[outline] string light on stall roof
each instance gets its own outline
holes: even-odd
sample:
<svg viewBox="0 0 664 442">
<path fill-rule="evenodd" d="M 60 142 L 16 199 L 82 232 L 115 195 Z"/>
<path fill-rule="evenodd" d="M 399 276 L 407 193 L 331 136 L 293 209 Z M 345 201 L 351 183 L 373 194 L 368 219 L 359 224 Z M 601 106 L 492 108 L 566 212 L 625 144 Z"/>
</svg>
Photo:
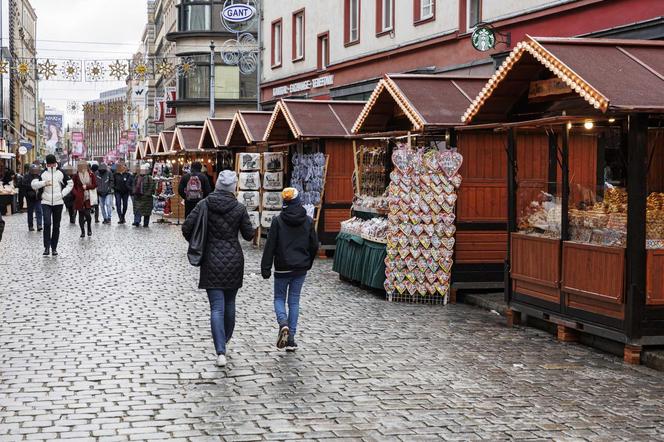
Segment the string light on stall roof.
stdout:
<svg viewBox="0 0 664 442">
<path fill-rule="evenodd" d="M 609 123 L 613 123 L 617 120 L 614 118 L 609 118 L 608 121 Z"/>
<path fill-rule="evenodd" d="M 591 121 L 588 121 L 584 122 L 584 127 L 586 130 L 590 130 L 594 127 L 594 123 Z"/>
</svg>

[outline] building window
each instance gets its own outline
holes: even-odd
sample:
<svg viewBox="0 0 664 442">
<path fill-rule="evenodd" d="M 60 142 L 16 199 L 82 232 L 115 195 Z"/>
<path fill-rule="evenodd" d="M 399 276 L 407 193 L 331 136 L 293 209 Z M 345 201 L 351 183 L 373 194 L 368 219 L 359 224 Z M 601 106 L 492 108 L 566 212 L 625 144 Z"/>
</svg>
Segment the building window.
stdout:
<svg viewBox="0 0 664 442">
<path fill-rule="evenodd" d="M 376 33 L 379 34 L 385 33 L 394 30 L 394 0 L 376 0 L 376 22 L 377 24 Z"/>
<path fill-rule="evenodd" d="M 293 61 L 303 60 L 305 56 L 305 42 L 304 38 L 305 30 L 305 19 L 304 10 L 301 10 L 294 13 L 292 21 L 293 25 Z"/>
<path fill-rule="evenodd" d="M 414 0 L 413 4 L 414 6 L 414 21 L 416 24 L 430 21 L 435 19 L 435 13 L 436 5 L 435 0 Z"/>
<path fill-rule="evenodd" d="M 326 69 L 329 65 L 329 50 L 330 52 L 329 43 L 329 32 L 318 35 L 318 69 L 322 70 Z"/>
<path fill-rule="evenodd" d="M 243 75 L 237 66 L 232 66 L 217 64 L 215 67 L 215 86 L 214 95 L 217 100 L 253 100 L 257 97 L 256 74 Z M 210 75 L 209 56 L 205 55 L 195 55 L 194 58 L 197 64 L 197 68 L 191 73 L 185 77 L 178 77 L 178 100 L 209 100 L 210 94 Z"/>
<path fill-rule="evenodd" d="M 186 0 L 180 5 L 179 31 L 183 32 L 192 31 L 207 31 L 211 30 L 211 6 L 210 2 L 198 0 Z"/>
<path fill-rule="evenodd" d="M 272 67 L 277 67 L 281 66 L 282 62 L 282 35 L 283 37 L 282 28 L 282 20 L 280 19 L 272 23 L 271 43 L 271 57 Z"/>
<path fill-rule="evenodd" d="M 467 0 L 467 13 L 468 21 L 467 25 L 468 29 L 472 29 L 476 27 L 477 24 L 481 22 L 481 4 L 482 4 L 481 0 Z"/>
<path fill-rule="evenodd" d="M 361 0 L 345 0 L 344 17 L 344 24 L 345 44 L 347 45 L 359 43 L 360 39 L 360 4 Z"/>
</svg>

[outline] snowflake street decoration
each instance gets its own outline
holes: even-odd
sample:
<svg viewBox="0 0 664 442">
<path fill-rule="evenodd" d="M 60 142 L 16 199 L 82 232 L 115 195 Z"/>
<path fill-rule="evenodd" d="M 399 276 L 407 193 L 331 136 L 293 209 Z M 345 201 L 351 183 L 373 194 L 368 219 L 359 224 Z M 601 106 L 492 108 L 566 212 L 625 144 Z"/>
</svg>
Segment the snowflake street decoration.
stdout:
<svg viewBox="0 0 664 442">
<path fill-rule="evenodd" d="M 103 104 L 99 104 L 97 109 L 99 114 L 102 114 L 106 112 L 106 106 Z"/>
<path fill-rule="evenodd" d="M 146 79 L 146 78 L 149 74 L 150 70 L 148 64 L 145 62 L 140 61 L 142 62 L 139 62 L 135 63 L 132 69 L 132 75 L 134 79 L 137 79 L 142 81 Z"/>
<path fill-rule="evenodd" d="M 61 69 L 60 69 L 62 77 L 66 80 L 71 81 L 81 81 L 81 76 L 82 70 L 80 61 L 72 60 L 66 60 L 62 65 Z"/>
<path fill-rule="evenodd" d="M 79 112 L 79 103 L 75 101 L 68 101 L 67 104 L 67 112 L 71 114 L 75 114 Z"/>
<path fill-rule="evenodd" d="M 44 62 L 38 64 L 38 71 L 40 76 L 47 80 L 48 80 L 52 77 L 56 77 L 57 76 L 56 72 L 57 64 L 51 63 L 49 58 Z"/>
<path fill-rule="evenodd" d="M 9 70 L 9 64 L 6 60 L 2 59 L 1 61 L 0 59 L 0 74 L 7 74 Z"/>
<path fill-rule="evenodd" d="M 186 77 L 191 74 L 196 70 L 196 65 L 194 59 L 191 57 L 186 57 L 182 59 L 177 67 L 178 75 L 182 77 Z"/>
<path fill-rule="evenodd" d="M 97 61 L 86 61 L 85 69 L 86 77 L 86 81 L 101 81 L 104 79 L 105 69 L 103 64 Z"/>
<path fill-rule="evenodd" d="M 27 62 L 22 62 L 17 65 L 16 69 L 18 74 L 22 77 L 26 77 L 30 72 L 30 64 Z"/>
<path fill-rule="evenodd" d="M 110 70 L 110 76 L 120 80 L 127 76 L 127 68 L 126 64 L 121 62 L 120 60 L 116 60 L 116 61 L 108 66 Z"/>
<path fill-rule="evenodd" d="M 242 74 L 250 74 L 256 71 L 258 60 L 258 44 L 254 36 L 249 33 L 243 33 L 236 39 L 229 39 L 222 45 L 221 50 L 222 59 L 226 65 L 238 66 Z"/>
<path fill-rule="evenodd" d="M 167 77 L 171 76 L 173 73 L 175 69 L 174 65 L 166 59 L 162 59 L 162 61 L 157 64 L 156 68 L 156 72 L 160 75 Z"/>
</svg>

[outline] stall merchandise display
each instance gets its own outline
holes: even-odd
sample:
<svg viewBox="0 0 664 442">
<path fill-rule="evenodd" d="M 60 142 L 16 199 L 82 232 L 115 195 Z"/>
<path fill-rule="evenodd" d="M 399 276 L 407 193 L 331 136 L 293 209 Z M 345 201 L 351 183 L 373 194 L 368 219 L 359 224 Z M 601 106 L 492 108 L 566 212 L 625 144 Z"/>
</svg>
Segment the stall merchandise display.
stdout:
<svg viewBox="0 0 664 442">
<path fill-rule="evenodd" d="M 175 195 L 173 188 L 173 178 L 159 177 L 155 178 L 156 184 L 156 188 L 154 196 L 154 204 L 153 213 L 164 216 L 169 216 L 172 212 L 172 199 Z"/>
<path fill-rule="evenodd" d="M 378 243 L 387 244 L 387 238 L 388 222 L 387 218 L 374 218 L 366 220 L 359 218 L 354 217 L 342 222 L 341 225 L 340 232 L 354 235 L 362 237 L 364 239 Z"/>
<path fill-rule="evenodd" d="M 260 179 L 260 172 L 257 171 L 253 172 L 240 172 L 238 182 L 240 190 L 251 191 L 256 191 L 260 190 L 261 186 Z"/>
<path fill-rule="evenodd" d="M 265 210 L 261 212 L 261 227 L 265 229 L 269 229 L 271 226 L 273 219 L 278 216 L 281 212 L 279 211 L 275 211 Z"/>
<path fill-rule="evenodd" d="M 253 228 L 256 229 L 260 226 L 260 215 L 258 211 L 249 211 L 248 213 L 250 222 L 251 222 Z"/>
<path fill-rule="evenodd" d="M 359 188 L 355 191 L 360 195 L 378 197 L 382 196 L 387 186 L 387 171 L 386 166 L 387 146 L 373 147 L 360 146 L 357 150 L 356 157 L 357 168 L 355 172 L 359 174 Z"/>
<path fill-rule="evenodd" d="M 240 171 L 253 171 L 260 170 L 261 166 L 260 157 L 260 153 L 241 153 L 237 155 L 239 161 L 236 161 L 236 167 L 239 167 Z"/>
<path fill-rule="evenodd" d="M 389 208 L 389 204 L 387 194 L 387 190 L 385 190 L 384 194 L 378 197 L 362 195 L 355 196 L 353 200 L 352 210 L 354 211 L 375 213 L 381 215 L 387 215 Z"/>
<path fill-rule="evenodd" d="M 390 175 L 387 255 L 386 260 L 386 279 L 384 287 L 390 299 L 406 296 L 446 301 L 449 293 L 455 241 L 455 210 L 457 198 L 457 189 L 461 186 L 462 176 L 458 173 L 463 161 L 462 155 L 452 150 L 413 150 L 405 146 L 401 146 L 393 152 L 392 160 L 395 168 Z"/>
<path fill-rule="evenodd" d="M 321 202 L 324 185 L 324 180 L 326 160 L 325 155 L 321 153 L 307 154 L 300 154 L 298 153 L 294 155 L 292 160 L 293 166 L 291 181 L 291 186 L 297 189 L 304 204 L 312 204 L 317 207 Z"/>
<path fill-rule="evenodd" d="M 530 203 L 528 207 L 524 210 L 518 224 L 519 232 L 537 236 L 541 236 L 554 239 L 560 239 L 561 233 L 561 216 L 562 212 L 561 199 L 544 192 L 541 192 L 537 200 Z"/>
<path fill-rule="evenodd" d="M 281 192 L 264 192 L 262 200 L 262 208 L 265 210 L 281 210 L 283 203 Z"/>
</svg>

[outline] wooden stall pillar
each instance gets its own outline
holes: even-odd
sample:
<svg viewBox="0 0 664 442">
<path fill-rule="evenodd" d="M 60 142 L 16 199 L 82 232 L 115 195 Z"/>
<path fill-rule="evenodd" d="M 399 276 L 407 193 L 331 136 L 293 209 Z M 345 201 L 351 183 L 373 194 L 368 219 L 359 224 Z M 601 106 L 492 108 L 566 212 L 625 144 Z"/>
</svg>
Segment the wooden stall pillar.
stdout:
<svg viewBox="0 0 664 442">
<path fill-rule="evenodd" d="M 569 197 L 570 193 L 569 174 L 569 126 L 565 125 L 563 130 L 562 143 L 562 187 L 561 210 L 561 241 L 569 241 Z"/>
<path fill-rule="evenodd" d="M 511 256 L 511 233 L 516 231 L 517 224 L 516 219 L 517 215 L 516 210 L 517 195 L 516 168 L 517 149 L 516 140 L 517 134 L 515 128 L 511 128 L 508 133 L 507 164 L 507 190 L 508 208 L 507 218 L 508 222 L 507 249 L 505 264 L 505 274 L 504 278 L 505 290 L 505 302 L 509 305 L 512 295 L 512 286 L 510 274 L 511 268 L 510 258 Z M 510 319 L 508 315 L 508 325 L 511 326 Z"/>
<path fill-rule="evenodd" d="M 510 309 L 507 309 L 506 314 L 507 323 L 506 325 L 510 328 L 521 324 L 521 312 Z"/>
<path fill-rule="evenodd" d="M 561 342 L 578 342 L 579 338 L 579 334 L 577 330 L 566 326 L 562 324 L 557 324 L 557 340 Z"/>
<path fill-rule="evenodd" d="M 558 144 L 556 132 L 552 131 L 548 133 L 548 142 L 549 156 L 547 192 L 552 195 L 555 195 L 557 192 L 557 183 L 558 161 Z"/>
<path fill-rule="evenodd" d="M 634 365 L 640 365 L 641 361 L 641 355 L 642 347 L 640 346 L 629 345 L 625 345 L 624 350 L 624 362 Z"/>
<path fill-rule="evenodd" d="M 628 210 L 626 252 L 626 277 L 627 287 L 625 307 L 625 333 L 628 337 L 633 339 L 641 337 L 641 325 L 644 315 L 646 296 L 646 278 L 647 256 L 645 247 L 646 235 L 647 169 L 648 165 L 647 144 L 648 114 L 630 114 L 628 120 L 628 155 L 627 178 Z M 625 351 L 627 356 L 627 346 Z"/>
</svg>

